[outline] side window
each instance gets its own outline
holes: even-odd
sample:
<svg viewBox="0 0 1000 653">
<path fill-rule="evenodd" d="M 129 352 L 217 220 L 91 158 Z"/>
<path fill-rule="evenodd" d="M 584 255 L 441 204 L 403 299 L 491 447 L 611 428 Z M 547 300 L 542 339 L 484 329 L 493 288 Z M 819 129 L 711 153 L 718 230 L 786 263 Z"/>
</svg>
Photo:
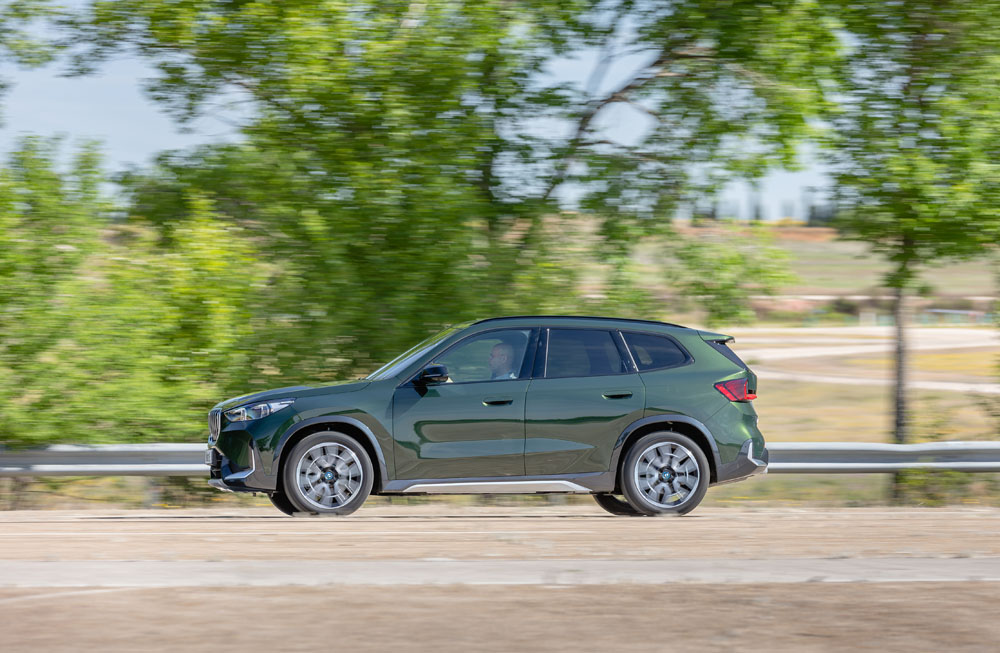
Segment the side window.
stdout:
<svg viewBox="0 0 1000 653">
<path fill-rule="evenodd" d="M 691 361 L 690 356 L 670 338 L 648 334 L 624 332 L 622 334 L 631 352 L 637 367 L 641 371 L 679 366 Z"/>
<path fill-rule="evenodd" d="M 597 376 L 626 373 L 628 370 L 610 331 L 575 329 L 552 329 L 549 334 L 546 369 L 546 378 Z"/>
<path fill-rule="evenodd" d="M 450 381 L 456 383 L 462 383 L 519 378 L 531 332 L 530 329 L 512 329 L 510 330 L 492 331 L 468 338 L 436 358 L 433 362 L 445 365 L 448 369 Z"/>
</svg>

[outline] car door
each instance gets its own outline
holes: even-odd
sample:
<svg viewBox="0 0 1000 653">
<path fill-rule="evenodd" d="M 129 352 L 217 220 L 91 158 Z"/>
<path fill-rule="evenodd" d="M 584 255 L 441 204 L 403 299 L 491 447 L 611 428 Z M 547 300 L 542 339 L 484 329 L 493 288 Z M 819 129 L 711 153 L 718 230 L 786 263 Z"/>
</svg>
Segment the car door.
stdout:
<svg viewBox="0 0 1000 653">
<path fill-rule="evenodd" d="M 552 328 L 543 333 L 544 363 L 536 372 L 527 390 L 525 416 L 525 474 L 530 475 L 565 474 L 608 471 L 614 443 L 627 425 L 643 416 L 645 387 L 636 373 L 617 330 Z"/>
<path fill-rule="evenodd" d="M 524 473 L 524 404 L 531 362 L 527 358 L 536 351 L 537 328 L 494 330 L 473 335 L 457 343 L 427 363 L 445 365 L 449 374 L 448 382 L 424 385 L 410 381 L 396 389 L 393 400 L 393 429 L 396 479 L 432 479 L 518 476 Z"/>
</svg>

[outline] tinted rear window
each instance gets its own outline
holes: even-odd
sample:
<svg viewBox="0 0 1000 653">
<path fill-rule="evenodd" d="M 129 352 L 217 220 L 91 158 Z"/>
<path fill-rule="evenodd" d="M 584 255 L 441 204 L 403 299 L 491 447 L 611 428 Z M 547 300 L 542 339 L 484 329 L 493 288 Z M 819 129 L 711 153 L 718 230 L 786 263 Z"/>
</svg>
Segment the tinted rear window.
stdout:
<svg viewBox="0 0 1000 653">
<path fill-rule="evenodd" d="M 732 362 L 745 369 L 749 369 L 747 365 L 740 359 L 736 353 L 731 350 L 725 342 L 714 341 L 710 341 L 707 343 Z"/>
<path fill-rule="evenodd" d="M 610 332 L 601 330 L 552 329 L 549 336 L 546 374 L 547 378 L 598 376 L 624 373 L 628 371 Z"/>
<path fill-rule="evenodd" d="M 679 345 L 670 338 L 650 334 L 623 332 L 624 337 L 639 370 L 644 371 L 674 367 L 686 364 L 692 359 Z"/>
</svg>

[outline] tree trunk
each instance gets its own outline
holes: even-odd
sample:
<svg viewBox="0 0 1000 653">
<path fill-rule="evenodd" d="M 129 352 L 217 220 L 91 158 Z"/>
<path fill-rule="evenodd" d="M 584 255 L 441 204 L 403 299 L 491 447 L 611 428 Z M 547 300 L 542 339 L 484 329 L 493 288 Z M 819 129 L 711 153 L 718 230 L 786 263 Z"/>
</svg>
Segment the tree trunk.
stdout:
<svg viewBox="0 0 1000 653">
<path fill-rule="evenodd" d="M 901 283 L 896 288 L 893 306 L 894 319 L 896 331 L 894 370 L 895 374 L 894 421 L 894 435 L 893 439 L 896 444 L 906 444 L 909 438 L 906 393 L 908 362 L 907 358 L 906 323 L 907 315 L 905 302 L 906 298 L 906 291 L 905 284 Z M 895 504 L 902 503 L 902 475 L 898 472 L 893 475 L 891 494 L 891 501 Z"/>
</svg>

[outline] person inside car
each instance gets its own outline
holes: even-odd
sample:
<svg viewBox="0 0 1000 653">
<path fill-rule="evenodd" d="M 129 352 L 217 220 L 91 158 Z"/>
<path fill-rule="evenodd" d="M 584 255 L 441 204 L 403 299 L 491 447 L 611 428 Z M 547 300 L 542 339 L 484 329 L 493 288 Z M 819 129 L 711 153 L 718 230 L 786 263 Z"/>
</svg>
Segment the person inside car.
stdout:
<svg viewBox="0 0 1000 653">
<path fill-rule="evenodd" d="M 492 348 L 488 364 L 491 372 L 491 380 L 516 379 L 518 375 L 513 369 L 514 350 L 512 345 L 507 343 L 499 343 Z"/>
</svg>

